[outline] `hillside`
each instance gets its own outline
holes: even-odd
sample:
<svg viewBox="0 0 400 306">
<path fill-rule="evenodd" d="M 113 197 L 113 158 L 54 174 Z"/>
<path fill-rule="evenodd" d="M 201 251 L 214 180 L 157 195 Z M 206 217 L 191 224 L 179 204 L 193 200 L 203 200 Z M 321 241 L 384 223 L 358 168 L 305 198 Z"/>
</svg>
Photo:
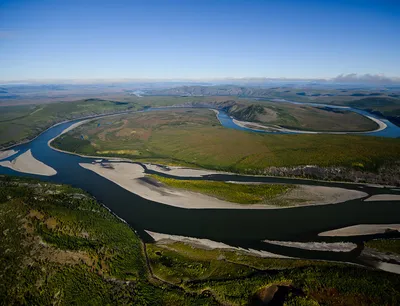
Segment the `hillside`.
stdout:
<svg viewBox="0 0 400 306">
<path fill-rule="evenodd" d="M 263 305 L 270 300 L 272 305 L 398 305 L 400 298 L 398 275 L 343 264 L 308 260 L 265 258 L 253 255 L 243 250 L 215 249 L 204 249 L 196 245 L 163 240 L 156 243 L 142 243 L 132 229 L 83 191 L 66 185 L 52 184 L 33 180 L 0 176 L 0 305 L 224 305 Z"/>
</svg>

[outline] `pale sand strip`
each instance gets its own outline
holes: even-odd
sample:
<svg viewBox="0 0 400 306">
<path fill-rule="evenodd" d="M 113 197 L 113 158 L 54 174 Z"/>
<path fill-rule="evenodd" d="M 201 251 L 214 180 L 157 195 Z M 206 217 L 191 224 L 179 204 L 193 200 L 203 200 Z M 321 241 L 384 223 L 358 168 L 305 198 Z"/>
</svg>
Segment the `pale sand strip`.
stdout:
<svg viewBox="0 0 400 306">
<path fill-rule="evenodd" d="M 144 198 L 161 203 L 181 208 L 196 209 L 260 209 L 284 209 L 290 207 L 280 207 L 264 204 L 255 204 L 249 205 L 239 204 L 221 200 L 213 197 L 198 193 L 166 187 L 161 184 L 152 184 L 149 177 L 146 182 L 145 177 L 144 169 L 138 164 L 126 163 L 112 163 L 105 167 L 99 163 L 81 163 L 80 166 L 96 173 L 115 183 L 123 188 Z M 282 199 L 295 202 L 295 196 L 308 200 L 307 205 L 317 205 L 321 203 L 311 204 L 311 197 L 315 196 L 316 192 L 310 192 L 310 190 L 317 190 L 318 197 L 317 201 L 321 200 L 323 204 L 328 204 L 335 203 L 339 199 L 344 201 L 365 196 L 363 192 L 335 188 L 315 186 L 309 187 L 300 186 L 299 189 L 304 191 L 291 196 L 290 192 L 287 197 L 283 196 Z M 203 170 L 179 169 L 176 171 L 189 171 L 180 174 L 185 176 L 195 175 L 190 171 L 196 171 L 196 175 L 199 175 L 198 171 Z M 304 202 L 299 204 L 304 206 Z M 323 196 L 325 192 L 326 197 Z"/>
<path fill-rule="evenodd" d="M 219 174 L 225 174 L 225 172 L 220 172 L 209 170 L 194 169 L 190 168 L 174 166 L 160 166 L 155 164 L 145 163 L 144 164 L 147 169 L 174 176 L 189 177 L 201 177 L 206 175 Z"/>
<path fill-rule="evenodd" d="M 379 234 L 384 233 L 389 230 L 395 230 L 400 231 L 400 224 L 361 224 L 337 229 L 323 232 L 318 234 L 319 236 L 332 237 L 357 236 L 364 235 L 368 235 Z"/>
<path fill-rule="evenodd" d="M 228 245 L 224 243 L 213 241 L 208 239 L 204 239 L 188 237 L 176 235 L 171 235 L 153 232 L 152 231 L 144 230 L 158 243 L 165 243 L 167 244 L 171 242 L 181 242 L 193 245 L 200 248 L 211 249 L 226 249 L 239 251 L 250 254 L 260 256 L 258 257 L 273 258 L 292 258 L 287 256 L 276 254 L 270 252 L 259 250 L 249 249 L 245 249 Z"/>
<path fill-rule="evenodd" d="M 398 274 L 400 274 L 400 265 L 391 263 L 383 262 L 379 262 L 376 267 L 377 268 L 384 271 L 393 273 Z"/>
<path fill-rule="evenodd" d="M 377 194 L 379 195 L 374 195 L 364 200 L 364 201 L 368 202 L 369 201 L 400 201 L 400 195 L 392 194 Z"/>
<path fill-rule="evenodd" d="M 284 241 L 264 240 L 263 242 L 281 246 L 290 247 L 308 250 L 317 251 L 343 252 L 349 252 L 355 249 L 357 246 L 356 244 L 347 242 L 336 242 L 332 243 L 320 242 L 300 242 Z"/>
<path fill-rule="evenodd" d="M 241 209 L 257 209 L 276 208 L 272 206 L 262 205 L 245 205 L 237 204 L 217 199 L 203 194 L 163 187 L 152 184 L 142 180 L 145 176 L 144 170 L 139 164 L 121 163 L 112 163 L 113 168 L 104 167 L 99 163 L 94 164 L 80 163 L 80 166 L 96 173 L 115 183 L 123 188 L 144 198 L 153 201 L 177 207 L 191 209 L 208 209 L 212 208 Z"/>
<path fill-rule="evenodd" d="M 48 176 L 52 176 L 57 174 L 56 170 L 36 159 L 32 156 L 31 149 L 22 154 L 12 161 L 6 161 L 0 162 L 0 166 L 7 167 L 19 172 L 39 175 Z"/>
<path fill-rule="evenodd" d="M 12 149 L 11 150 L 1 151 L 0 152 L 0 160 L 6 159 L 7 158 L 19 152 L 20 151 L 16 151 Z"/>
<path fill-rule="evenodd" d="M 362 198 L 368 196 L 368 194 L 364 192 L 356 190 L 349 190 L 341 188 L 336 187 L 314 186 L 302 185 L 298 185 L 297 187 L 282 195 L 277 197 L 276 199 L 279 200 L 295 201 L 300 199 L 303 200 L 294 206 L 300 206 L 320 204 L 332 204 L 341 203 L 350 200 Z"/>
</svg>

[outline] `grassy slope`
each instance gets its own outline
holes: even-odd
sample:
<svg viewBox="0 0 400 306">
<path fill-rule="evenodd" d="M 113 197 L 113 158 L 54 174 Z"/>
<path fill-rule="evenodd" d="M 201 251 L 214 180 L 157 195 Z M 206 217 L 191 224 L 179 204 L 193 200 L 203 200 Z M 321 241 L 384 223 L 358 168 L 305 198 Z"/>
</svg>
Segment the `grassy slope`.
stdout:
<svg viewBox="0 0 400 306">
<path fill-rule="evenodd" d="M 9 107 L 0 107 L 0 147 L 4 147 L 34 137 L 44 130 L 56 123 L 66 120 L 85 116 L 126 110 L 131 108 L 135 109 L 137 105 L 133 103 L 119 104 L 112 101 L 93 99 L 71 102 L 63 102 L 50 104 Z"/>
<path fill-rule="evenodd" d="M 58 148 L 81 153 L 115 156 L 178 163 L 197 166 L 206 168 L 248 173 L 258 173 L 271 166 L 284 167 L 306 165 L 358 167 L 367 170 L 375 170 L 384 163 L 400 160 L 400 140 L 350 135 L 265 135 L 228 129 L 221 127 L 214 114 L 207 110 L 188 110 L 186 111 L 163 111 L 130 115 L 100 120 L 84 125 L 57 139 L 54 143 Z M 117 153 L 119 150 L 129 150 L 124 154 Z"/>
<path fill-rule="evenodd" d="M 136 234 L 124 223 L 112 215 L 92 198 L 78 189 L 30 180 L 0 177 L 0 232 L 2 239 L 0 250 L 0 300 L 6 305 L 34 304 L 83 305 L 129 304 L 140 305 L 215 305 L 214 298 L 220 303 L 245 304 L 254 298 L 257 291 L 272 284 L 289 285 L 304 293 L 302 296 L 286 295 L 286 301 L 293 304 L 301 302 L 308 304 L 318 302 L 328 304 L 346 303 L 354 305 L 371 304 L 398 304 L 400 297 L 400 279 L 397 275 L 328 263 L 303 260 L 265 259 L 236 252 L 217 250 L 203 250 L 179 243 L 162 247 L 154 244 L 147 244 L 147 254 L 154 274 L 171 283 L 179 284 L 180 290 L 149 277 L 142 246 Z"/>
<path fill-rule="evenodd" d="M 212 304 L 212 300 L 196 295 L 188 296 L 181 292 L 153 285 L 147 279 L 148 273 L 140 240 L 128 226 L 112 215 L 95 201 L 80 190 L 65 186 L 40 183 L 33 181 L 16 181 L 1 177 L 0 182 L 0 232 L 2 236 L 0 251 L 0 300 L 3 305 L 48 305 L 52 304 L 63 305 L 109 305 L 113 304 L 156 305 Z"/>
<path fill-rule="evenodd" d="M 202 193 L 219 198 L 220 199 L 236 203 L 245 204 L 265 203 L 274 198 L 288 191 L 291 187 L 287 185 L 270 184 L 252 185 L 227 183 L 223 182 L 202 181 L 192 180 L 178 180 L 155 175 L 151 175 L 151 177 L 168 186 Z"/>
<path fill-rule="evenodd" d="M 395 305 L 400 302 L 400 277 L 396 275 L 338 264 L 303 260 L 294 260 L 259 258 L 232 251 L 220 250 L 205 250 L 181 243 L 147 245 L 150 262 L 154 273 L 162 278 L 175 283 L 188 290 L 199 292 L 206 290 L 213 292 L 219 302 L 230 304 L 246 304 L 250 301 L 256 299 L 259 290 L 274 284 L 287 287 L 293 293 L 286 295 L 286 305 Z M 234 265 L 241 265 L 241 270 L 234 269 Z"/>
</svg>

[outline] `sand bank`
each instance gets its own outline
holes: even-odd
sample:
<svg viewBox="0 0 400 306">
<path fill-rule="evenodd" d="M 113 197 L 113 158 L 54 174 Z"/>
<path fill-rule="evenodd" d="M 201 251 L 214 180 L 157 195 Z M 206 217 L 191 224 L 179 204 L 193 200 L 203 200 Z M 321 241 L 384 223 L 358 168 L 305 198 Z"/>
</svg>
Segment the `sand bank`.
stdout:
<svg viewBox="0 0 400 306">
<path fill-rule="evenodd" d="M 204 239 L 188 237 L 175 235 L 171 235 L 158 233 L 146 230 L 147 233 L 158 243 L 163 243 L 167 244 L 173 242 L 181 242 L 193 245 L 200 248 L 211 249 L 223 249 L 240 251 L 262 257 L 275 258 L 292 258 L 289 257 L 265 251 L 256 250 L 250 249 L 245 249 L 228 245 L 224 243 L 213 241 L 208 239 Z"/>
<path fill-rule="evenodd" d="M 11 150 L 1 151 L 0 152 L 0 160 L 6 159 L 7 158 L 19 152 L 20 151 L 16 151 L 12 149 Z"/>
<path fill-rule="evenodd" d="M 145 175 L 143 167 L 138 164 L 128 163 L 104 163 L 80 164 L 82 167 L 92 171 L 106 178 L 127 190 L 149 200 L 181 208 L 196 209 L 284 209 L 289 207 L 280 207 L 272 205 L 262 204 L 238 204 L 218 199 L 204 194 L 170 188 Z M 277 197 L 278 201 L 288 201 L 295 204 L 295 196 L 302 201 L 299 205 L 305 205 L 328 204 L 366 196 L 363 192 L 335 188 L 314 186 L 299 186 L 300 191 L 294 194 L 289 193 L 281 197 Z M 191 176 L 201 177 L 205 173 L 209 174 L 209 171 L 182 168 L 176 167 L 176 169 L 166 170 L 162 167 L 150 165 L 153 170 L 163 173 L 173 171 L 174 175 Z M 319 198 L 312 200 L 318 194 Z M 273 200 L 270 201 L 273 205 Z"/>
<path fill-rule="evenodd" d="M 92 171 L 108 179 L 125 189 L 146 199 L 173 206 L 182 208 L 195 209 L 225 208 L 226 209 L 255 209 L 276 208 L 272 206 L 262 205 L 247 205 L 237 204 L 217 199 L 203 194 L 186 191 L 178 190 L 166 187 L 151 178 L 145 176 L 144 170 L 139 164 L 125 163 L 120 163 L 102 164 L 98 163 L 92 164 L 82 163 L 79 165 L 84 168 Z"/>
<path fill-rule="evenodd" d="M 368 194 L 364 192 L 356 190 L 351 190 L 335 187 L 314 186 L 298 185 L 297 187 L 282 195 L 276 198 L 277 200 L 296 201 L 296 200 L 300 202 L 294 206 L 312 205 L 315 204 L 333 204 L 340 203 L 351 200 L 356 199 L 362 198 L 368 196 Z"/>
<path fill-rule="evenodd" d="M 219 174 L 224 174 L 224 172 L 220 172 L 208 170 L 196 169 L 183 167 L 173 166 L 164 166 L 153 164 L 148 163 L 144 163 L 147 169 L 166 174 L 174 176 L 187 177 L 201 177 L 206 175 Z"/>
<path fill-rule="evenodd" d="M 323 232 L 318 234 L 320 236 L 336 237 L 353 236 L 367 235 L 380 234 L 384 233 L 387 231 L 395 230 L 400 231 L 400 224 L 359 224 L 361 225 L 356 225 L 337 229 Z"/>
<path fill-rule="evenodd" d="M 52 176 L 57 174 L 56 170 L 36 159 L 32 155 L 31 150 L 28 150 L 10 162 L 11 161 L 6 161 L 0 162 L 0 166 L 7 167 L 19 172 L 39 175 L 48 176 Z"/>
<path fill-rule="evenodd" d="M 400 201 L 400 195 L 392 194 L 377 194 L 379 195 L 374 195 L 364 200 L 365 201 Z"/>
<path fill-rule="evenodd" d="M 355 249 L 357 246 L 356 244 L 347 242 L 336 242 L 332 243 L 320 242 L 299 242 L 283 241 L 263 240 L 267 243 L 281 246 L 290 247 L 308 250 L 317 251 L 343 252 L 349 252 Z"/>
<path fill-rule="evenodd" d="M 376 268 L 387 272 L 398 274 L 400 274 L 400 265 L 395 264 L 391 263 L 383 262 L 378 262 Z"/>
</svg>

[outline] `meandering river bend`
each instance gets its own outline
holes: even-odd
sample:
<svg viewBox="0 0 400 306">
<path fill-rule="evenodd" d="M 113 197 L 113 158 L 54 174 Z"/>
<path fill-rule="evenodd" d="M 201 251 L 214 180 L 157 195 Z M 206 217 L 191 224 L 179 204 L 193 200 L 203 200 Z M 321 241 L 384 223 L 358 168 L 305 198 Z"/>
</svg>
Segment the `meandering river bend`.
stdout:
<svg viewBox="0 0 400 306">
<path fill-rule="evenodd" d="M 312 251 L 289 247 L 269 244 L 261 241 L 266 239 L 271 240 L 304 241 L 345 241 L 358 242 L 367 237 L 343 237 L 339 238 L 319 237 L 318 233 L 329 230 L 359 224 L 389 224 L 400 223 L 400 201 L 365 202 L 361 199 L 330 205 L 321 205 L 283 209 L 255 210 L 215 209 L 186 209 L 174 207 L 144 199 L 126 190 L 93 172 L 80 167 L 78 163 L 91 163 L 93 159 L 78 156 L 56 151 L 48 146 L 48 141 L 57 136 L 67 128 L 80 120 L 55 125 L 30 142 L 16 146 L 13 150 L 20 150 L 17 154 L 6 159 L 10 160 L 30 149 L 34 157 L 55 169 L 57 174 L 51 177 L 45 177 L 20 173 L 0 166 L 0 174 L 34 177 L 53 182 L 68 184 L 86 190 L 137 231 L 144 241 L 152 240 L 144 230 L 167 234 L 209 239 L 240 247 L 257 249 L 294 257 L 334 260 L 361 263 L 358 258 L 361 248 L 350 252 Z M 268 177 L 219 174 L 207 176 L 199 179 L 228 181 L 262 182 L 328 186 L 359 190 L 370 194 L 400 194 L 399 190 L 354 184 Z M 391 132 L 386 137 L 400 137 L 400 129 L 388 127 Z M 148 173 L 155 172 L 146 169 Z"/>
</svg>

